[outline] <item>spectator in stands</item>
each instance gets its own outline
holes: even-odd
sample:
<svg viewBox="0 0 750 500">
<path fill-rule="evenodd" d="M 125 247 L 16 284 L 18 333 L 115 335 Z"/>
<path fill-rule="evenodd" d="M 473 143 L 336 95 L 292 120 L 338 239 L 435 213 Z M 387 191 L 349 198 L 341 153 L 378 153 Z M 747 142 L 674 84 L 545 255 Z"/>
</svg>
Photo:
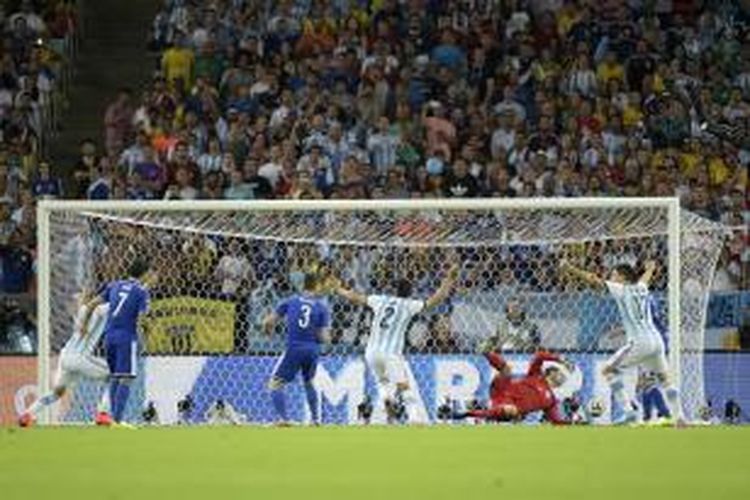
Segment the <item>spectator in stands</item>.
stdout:
<svg viewBox="0 0 750 500">
<path fill-rule="evenodd" d="M 33 259 L 31 254 L 22 241 L 22 233 L 14 227 L 10 235 L 5 240 L 5 244 L 0 243 L 0 259 L 2 274 L 2 284 L 0 291 L 7 294 L 19 294 L 28 292 L 33 272 Z M 7 209 L 0 208 L 0 225 L 3 219 L 7 220 Z"/>
<path fill-rule="evenodd" d="M 47 162 L 41 162 L 38 169 L 38 173 L 32 185 L 32 192 L 37 199 L 44 198 L 57 198 L 61 197 L 63 193 L 62 182 L 60 178 L 51 175 L 50 166 Z"/>
<path fill-rule="evenodd" d="M 131 129 L 134 110 L 131 103 L 131 93 L 129 89 L 124 88 L 119 91 L 115 100 L 107 107 L 104 120 L 105 128 L 105 146 L 107 154 L 111 156 L 116 156 L 120 154 L 127 143 Z"/>
<path fill-rule="evenodd" d="M 680 196 L 685 206 L 702 215 L 740 228 L 747 223 L 748 167 L 750 163 L 748 31 L 741 16 L 708 4 L 685 9 L 686 2 L 658 2 L 658 13 L 650 2 L 535 1 L 525 2 L 394 2 L 323 3 L 289 0 L 259 8 L 252 2 L 220 2 L 207 6 L 189 2 L 166 2 L 154 21 L 152 48 L 161 51 L 160 72 L 133 104 L 121 95 L 107 110 L 104 157 L 83 152 L 75 175 L 78 196 L 184 199 L 202 198 L 388 198 L 456 196 Z M 26 182 L 36 196 L 62 194 L 52 183 L 36 182 L 34 169 L 44 136 L 42 105 L 46 86 L 57 82 L 50 77 L 49 44 L 35 45 L 38 23 L 25 3 L 4 34 L 7 51 L 0 59 L 0 127 L 4 144 L 0 157 L 0 196 L 8 196 L 13 210 Z M 728 280 L 748 281 L 747 237 L 741 237 L 721 260 Z M 523 276 L 524 287 L 540 280 Z"/>
<path fill-rule="evenodd" d="M 181 164 L 175 167 L 174 174 L 174 181 L 167 189 L 163 199 L 172 200 L 190 200 L 197 199 L 199 195 L 197 187 L 197 182 L 194 176 L 194 171 L 187 166 Z"/>
<path fill-rule="evenodd" d="M 515 300 L 510 300 L 506 303 L 505 310 L 505 317 L 498 331 L 499 342 L 503 349 L 512 349 L 527 352 L 532 352 L 538 350 L 541 346 L 541 334 L 538 325 L 527 318 L 527 314 L 521 303 Z"/>
<path fill-rule="evenodd" d="M 34 11 L 33 2 L 30 0 L 22 0 L 20 4 L 20 8 L 18 12 L 12 14 L 8 20 L 8 24 L 15 27 L 20 20 L 37 36 L 43 34 L 46 30 L 45 24 L 41 17 Z"/>
<path fill-rule="evenodd" d="M 430 333 L 430 337 L 426 340 L 424 348 L 427 352 L 443 354 L 449 354 L 459 352 L 459 347 L 455 336 L 452 330 L 450 316 L 439 315 L 431 322 Z"/>
<path fill-rule="evenodd" d="M 73 176 L 75 183 L 74 191 L 79 198 L 85 196 L 87 188 L 96 177 L 99 164 L 100 158 L 96 153 L 96 143 L 91 139 L 84 139 L 80 145 L 80 155 L 74 167 Z"/>
</svg>

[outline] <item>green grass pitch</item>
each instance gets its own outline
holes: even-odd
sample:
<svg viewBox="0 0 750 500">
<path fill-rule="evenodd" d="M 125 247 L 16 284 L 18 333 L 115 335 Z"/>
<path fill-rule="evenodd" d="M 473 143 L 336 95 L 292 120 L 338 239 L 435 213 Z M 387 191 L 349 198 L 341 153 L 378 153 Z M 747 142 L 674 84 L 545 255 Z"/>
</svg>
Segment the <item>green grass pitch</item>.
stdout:
<svg viewBox="0 0 750 500">
<path fill-rule="evenodd" d="M 553 500 L 568 499 L 656 499 L 737 500 L 750 498 L 750 428 L 728 427 L 679 429 L 467 426 L 452 427 L 192 428 L 144 428 L 133 431 L 117 429 L 69 428 L 0 429 L 0 500 L 72 499 L 125 500 L 344 499 L 453 499 Z"/>
</svg>

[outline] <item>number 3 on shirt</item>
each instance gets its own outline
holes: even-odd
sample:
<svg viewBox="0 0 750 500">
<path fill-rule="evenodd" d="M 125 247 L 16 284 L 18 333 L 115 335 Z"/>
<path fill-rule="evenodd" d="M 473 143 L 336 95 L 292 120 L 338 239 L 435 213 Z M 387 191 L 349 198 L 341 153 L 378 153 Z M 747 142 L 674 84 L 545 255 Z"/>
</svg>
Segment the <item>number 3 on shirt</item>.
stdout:
<svg viewBox="0 0 750 500">
<path fill-rule="evenodd" d="M 118 293 L 118 297 L 119 297 L 117 305 L 113 313 L 113 316 L 117 316 L 120 313 L 123 306 L 128 297 L 129 293 L 130 292 L 122 291 Z"/>
<path fill-rule="evenodd" d="M 304 303 L 301 307 L 301 316 L 298 321 L 298 326 L 301 328 L 306 328 L 309 326 L 312 309 L 310 305 Z"/>
</svg>

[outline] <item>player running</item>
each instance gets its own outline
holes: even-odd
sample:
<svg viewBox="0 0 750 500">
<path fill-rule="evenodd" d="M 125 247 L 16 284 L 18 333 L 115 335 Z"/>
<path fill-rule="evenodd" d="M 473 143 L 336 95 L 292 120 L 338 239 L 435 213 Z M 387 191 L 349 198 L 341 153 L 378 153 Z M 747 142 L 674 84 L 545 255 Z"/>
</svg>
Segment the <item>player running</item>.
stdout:
<svg viewBox="0 0 750 500">
<path fill-rule="evenodd" d="M 59 400 L 82 379 L 88 379 L 104 383 L 108 379 L 109 371 L 105 360 L 93 354 L 103 333 L 108 309 L 108 305 L 104 304 L 97 306 L 92 314 L 87 335 L 83 330 L 83 322 L 86 311 L 84 304 L 91 298 L 88 294 L 82 293 L 77 301 L 77 312 L 74 322 L 73 333 L 60 352 L 57 371 L 52 391 L 38 399 L 19 417 L 19 426 L 24 427 L 32 426 L 39 412 Z M 112 420 L 109 414 L 109 390 L 103 390 L 101 399 L 98 406 L 95 422 L 99 425 L 110 425 Z"/>
<path fill-rule="evenodd" d="M 122 422 L 125 409 L 130 393 L 130 385 L 137 375 L 138 353 L 138 323 L 140 316 L 148 311 L 150 296 L 149 287 L 156 283 L 157 275 L 155 271 L 150 270 L 149 263 L 143 259 L 137 257 L 128 269 L 128 279 L 113 281 L 106 285 L 98 295 L 88 302 L 82 325 L 84 336 L 87 333 L 93 311 L 102 304 L 109 304 L 105 333 L 106 358 L 110 373 L 110 395 L 114 422 L 125 427 L 131 427 Z"/>
<path fill-rule="evenodd" d="M 387 412 L 391 415 L 397 406 L 396 402 L 402 399 L 407 404 L 411 404 L 413 398 L 407 397 L 409 386 L 406 363 L 403 354 L 407 331 L 413 317 L 438 305 L 449 296 L 459 276 L 460 266 L 456 264 L 451 266 L 438 289 L 426 300 L 409 299 L 412 294 L 411 281 L 400 278 L 396 283 L 396 295 L 364 295 L 344 287 L 339 284 L 335 287 L 335 292 L 355 304 L 370 307 L 374 313 L 370 328 L 370 333 L 365 352 L 365 358 L 367 365 L 374 374 L 379 383 L 380 393 L 384 398 Z"/>
<path fill-rule="evenodd" d="M 543 369 L 544 362 L 553 362 L 568 365 L 561 357 L 541 350 L 535 354 L 528 368 L 526 375 L 514 378 L 511 374 L 511 368 L 502 355 L 487 345 L 482 349 L 486 359 L 497 372 L 492 380 L 490 390 L 490 405 L 488 409 L 471 410 L 454 415 L 454 418 L 478 418 L 496 421 L 521 421 L 529 414 L 540 411 L 544 413 L 546 420 L 555 425 L 565 425 L 571 423 L 561 416 L 553 389 L 565 384 L 566 376 L 558 366 L 549 366 Z"/>
<path fill-rule="evenodd" d="M 303 383 L 312 423 L 316 425 L 320 423 L 318 395 L 314 382 L 320 350 L 320 344 L 326 341 L 328 328 L 330 324 L 330 310 L 328 304 L 318 295 L 319 281 L 317 274 L 307 273 L 304 279 L 304 291 L 281 301 L 271 313 L 263 321 L 264 328 L 269 334 L 280 319 L 285 318 L 287 333 L 287 348 L 278 361 L 268 384 L 273 405 L 279 418 L 278 423 L 284 426 L 287 422 L 286 399 L 283 391 L 284 385 L 294 380 L 299 371 L 302 375 Z"/>
<path fill-rule="evenodd" d="M 643 274 L 639 275 L 630 264 L 620 264 L 615 266 L 607 280 L 595 274 L 578 268 L 563 260 L 560 265 L 562 270 L 592 287 L 609 290 L 617 305 L 627 340 L 625 345 L 618 350 L 606 363 L 602 373 L 609 383 L 614 399 L 623 408 L 624 416 L 618 423 L 635 423 L 638 418 L 638 412 L 634 407 L 635 395 L 627 392 L 622 378 L 625 371 L 641 369 L 647 372 L 653 372 L 664 389 L 668 406 L 674 422 L 679 424 L 683 421 L 678 389 L 669 380 L 665 344 L 653 317 L 652 302 L 648 287 L 656 271 L 656 263 L 652 261 L 645 262 Z"/>
</svg>

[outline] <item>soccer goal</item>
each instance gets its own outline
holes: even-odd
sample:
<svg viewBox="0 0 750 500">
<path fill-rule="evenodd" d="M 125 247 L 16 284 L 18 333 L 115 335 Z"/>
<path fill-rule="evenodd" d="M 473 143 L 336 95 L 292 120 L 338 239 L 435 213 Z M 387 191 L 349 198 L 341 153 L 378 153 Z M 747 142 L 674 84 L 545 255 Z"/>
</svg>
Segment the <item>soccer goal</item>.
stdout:
<svg viewBox="0 0 750 500">
<path fill-rule="evenodd" d="M 515 371 L 522 372 L 530 354 L 540 347 L 563 353 L 579 367 L 560 395 L 609 401 L 609 389 L 600 372 L 604 360 L 624 343 L 620 318 L 609 292 L 587 288 L 559 271 L 562 260 L 606 275 L 615 265 L 626 263 L 640 271 L 649 259 L 657 264 L 651 287 L 654 317 L 663 327 L 673 377 L 681 389 L 686 416 L 694 418 L 705 403 L 703 366 L 704 328 L 709 288 L 724 238 L 721 226 L 681 209 L 676 198 L 550 198 L 542 199 L 303 201 L 100 202 L 42 201 L 38 207 L 39 391 L 49 390 L 60 349 L 72 332 L 77 294 L 122 277 L 135 256 L 147 256 L 159 274 L 148 316 L 143 323 L 139 377 L 126 414 L 136 422 L 145 416 L 161 423 L 202 424 L 218 405 L 231 407 L 241 420 L 251 423 L 270 422 L 274 416 L 266 384 L 284 345 L 283 330 L 266 335 L 260 321 L 279 299 L 300 289 L 307 272 L 337 278 L 361 293 L 392 293 L 396 280 L 408 280 L 413 297 L 424 298 L 433 292 L 451 264 L 461 264 L 460 277 L 449 298 L 429 312 L 416 316 L 408 331 L 405 350 L 408 376 L 417 400 L 407 418 L 415 422 L 440 422 L 440 406 L 480 404 L 487 399 L 491 370 L 477 350 L 488 338 L 503 348 Z M 361 356 L 369 334 L 371 312 L 330 294 L 332 313 L 331 338 L 316 374 L 323 423 L 352 424 L 383 419 L 382 398 Z M 49 422 L 90 422 L 99 393 L 96 383 L 83 381 L 45 420 Z M 289 386 L 289 412 L 301 422 L 307 418 L 302 387 Z"/>
</svg>

